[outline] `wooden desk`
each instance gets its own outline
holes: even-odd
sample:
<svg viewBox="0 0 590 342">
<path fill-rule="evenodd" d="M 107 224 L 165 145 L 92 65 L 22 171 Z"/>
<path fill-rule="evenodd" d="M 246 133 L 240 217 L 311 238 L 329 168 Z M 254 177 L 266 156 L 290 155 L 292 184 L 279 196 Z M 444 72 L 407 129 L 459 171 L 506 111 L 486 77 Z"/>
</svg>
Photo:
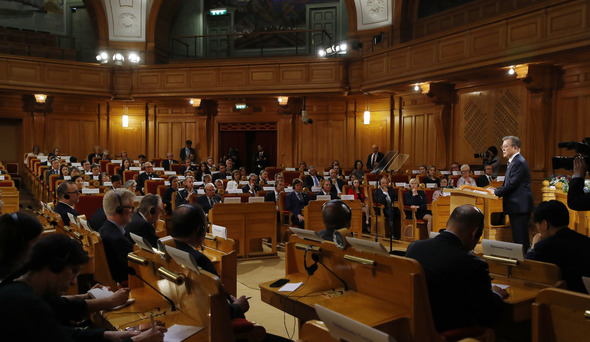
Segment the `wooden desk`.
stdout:
<svg viewBox="0 0 590 342">
<path fill-rule="evenodd" d="M 435 330 L 429 303 L 425 279 L 421 266 L 416 260 L 395 256 L 381 256 L 357 251 L 351 248 L 344 251 L 340 250 L 331 242 L 320 243 L 303 240 L 292 234 L 286 248 L 286 277 L 292 282 L 305 282 L 298 290 L 292 293 L 280 293 L 277 288 L 268 287 L 272 282 L 260 283 L 261 297 L 263 301 L 298 318 L 301 324 L 311 319 L 317 319 L 313 305 L 317 303 L 394 336 L 403 336 L 405 330 L 410 331 L 415 341 L 441 341 Z M 329 290 L 343 288 L 342 283 L 321 265 L 313 276 L 307 276 L 303 263 L 304 248 L 309 245 L 319 247 L 321 251 L 317 252 L 324 264 L 338 274 L 349 285 L 349 292 L 330 298 Z M 364 265 L 344 258 L 351 257 L 374 261 L 374 265 Z M 313 263 L 309 254 L 307 258 L 308 265 Z"/>
<path fill-rule="evenodd" d="M 237 242 L 236 250 L 239 257 L 249 257 L 265 254 L 262 249 L 261 239 L 266 238 L 272 241 L 271 252 L 266 254 L 276 255 L 276 210 L 274 202 L 267 202 L 263 203 L 248 203 L 232 204 L 216 203 L 209 212 L 208 216 L 211 223 L 222 226 L 227 227 L 227 237 Z M 255 240 L 254 244 L 251 240 Z"/>
<path fill-rule="evenodd" d="M 305 218 L 305 228 L 317 232 L 325 229 L 322 216 L 322 206 L 327 201 L 312 200 L 303 210 L 303 215 Z M 351 225 L 350 231 L 358 237 L 362 235 L 362 202 L 359 200 L 355 200 L 351 201 L 345 201 L 351 210 L 352 214 Z"/>
</svg>

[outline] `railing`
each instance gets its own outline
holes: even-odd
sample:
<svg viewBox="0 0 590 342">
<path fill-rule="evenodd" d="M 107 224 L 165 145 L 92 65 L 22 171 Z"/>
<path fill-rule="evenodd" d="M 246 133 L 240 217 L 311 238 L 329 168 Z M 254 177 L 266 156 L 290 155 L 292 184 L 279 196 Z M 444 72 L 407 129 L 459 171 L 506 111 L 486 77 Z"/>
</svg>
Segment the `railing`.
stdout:
<svg viewBox="0 0 590 342">
<path fill-rule="evenodd" d="M 233 57 L 273 55 L 285 55 L 314 54 L 316 48 L 328 46 L 332 43 L 332 38 L 329 33 L 322 29 L 301 29 L 303 30 L 273 31 L 255 32 L 246 34 L 240 33 L 213 35 L 183 36 L 176 36 L 170 37 L 170 59 L 181 59 L 223 57 Z"/>
</svg>

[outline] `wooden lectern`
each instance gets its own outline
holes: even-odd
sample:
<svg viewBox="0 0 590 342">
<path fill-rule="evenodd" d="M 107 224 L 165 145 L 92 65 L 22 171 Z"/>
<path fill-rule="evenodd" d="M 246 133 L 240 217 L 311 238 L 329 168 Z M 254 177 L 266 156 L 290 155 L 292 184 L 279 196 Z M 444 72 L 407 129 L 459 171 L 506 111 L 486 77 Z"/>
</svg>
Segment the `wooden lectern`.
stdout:
<svg viewBox="0 0 590 342">
<path fill-rule="evenodd" d="M 450 199 L 450 212 L 451 214 L 456 207 L 466 204 L 470 204 L 479 207 L 484 212 L 484 231 L 482 238 L 486 239 L 507 241 L 511 241 L 511 239 L 505 240 L 504 236 L 508 237 L 512 234 L 503 234 L 500 236 L 491 228 L 508 228 L 510 225 L 496 226 L 492 226 L 491 217 L 492 211 L 502 211 L 501 201 L 498 197 L 489 193 L 486 189 L 468 185 L 464 185 L 456 189 L 443 189 L 443 191 L 451 194 Z M 483 200 L 483 209 L 481 206 L 481 202 L 477 202 L 479 197 Z"/>
</svg>

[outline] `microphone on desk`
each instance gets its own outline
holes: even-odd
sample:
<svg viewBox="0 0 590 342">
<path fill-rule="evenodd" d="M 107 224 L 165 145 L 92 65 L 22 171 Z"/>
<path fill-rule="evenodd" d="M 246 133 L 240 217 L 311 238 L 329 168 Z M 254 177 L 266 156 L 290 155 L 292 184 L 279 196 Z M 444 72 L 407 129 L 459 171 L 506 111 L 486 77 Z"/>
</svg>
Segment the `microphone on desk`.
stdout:
<svg viewBox="0 0 590 342">
<path fill-rule="evenodd" d="M 150 284 L 145 280 L 137 274 L 136 270 L 132 267 L 128 266 L 127 268 L 127 272 L 128 274 L 136 277 L 142 281 L 144 283 L 150 287 L 160 295 L 170 304 L 171 304 L 171 311 L 176 311 L 176 307 L 173 301 L 156 288 Z"/>
<path fill-rule="evenodd" d="M 344 284 L 344 290 L 347 291 L 348 291 L 348 286 L 346 282 L 334 272 L 324 264 L 321 260 L 319 255 L 317 254 L 312 254 L 311 256 L 313 261 L 320 264 L 321 265 L 332 274 L 339 280 Z"/>
</svg>

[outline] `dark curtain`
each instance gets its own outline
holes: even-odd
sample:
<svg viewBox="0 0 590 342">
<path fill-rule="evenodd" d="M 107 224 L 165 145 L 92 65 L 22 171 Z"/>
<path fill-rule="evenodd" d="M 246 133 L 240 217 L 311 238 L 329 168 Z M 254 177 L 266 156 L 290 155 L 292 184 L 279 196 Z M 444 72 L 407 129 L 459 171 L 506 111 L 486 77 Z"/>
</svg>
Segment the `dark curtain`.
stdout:
<svg viewBox="0 0 590 342">
<path fill-rule="evenodd" d="M 220 158 L 227 155 L 230 147 L 238 148 L 240 158 L 241 166 L 245 166 L 248 172 L 252 172 L 254 169 L 254 163 L 253 163 L 257 145 L 262 145 L 264 150 L 269 154 L 269 166 L 276 166 L 277 160 L 277 131 L 219 131 L 219 148 L 218 153 Z"/>
<path fill-rule="evenodd" d="M 229 147 L 238 148 L 239 152 L 241 166 L 245 165 L 246 151 L 245 147 L 246 139 L 246 134 L 249 132 L 243 131 L 221 131 L 219 135 L 219 148 L 218 152 L 219 158 L 223 158 L 223 156 L 227 156 L 229 151 Z"/>
</svg>

